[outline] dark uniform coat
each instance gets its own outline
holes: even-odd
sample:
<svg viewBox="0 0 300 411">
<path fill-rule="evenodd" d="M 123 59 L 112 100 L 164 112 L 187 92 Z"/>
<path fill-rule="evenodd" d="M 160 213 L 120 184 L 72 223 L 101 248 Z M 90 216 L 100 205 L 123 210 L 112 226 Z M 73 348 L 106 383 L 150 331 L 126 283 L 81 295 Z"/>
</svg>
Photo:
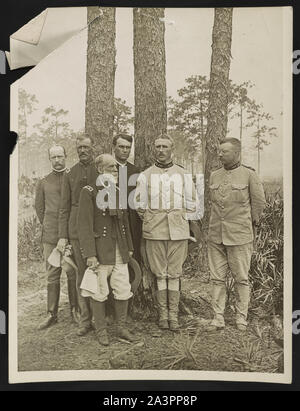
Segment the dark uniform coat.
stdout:
<svg viewBox="0 0 300 411">
<path fill-rule="evenodd" d="M 253 241 L 253 223 L 258 221 L 266 204 L 264 192 L 262 184 L 254 169 L 241 165 L 233 169 L 229 170 L 222 168 L 215 171 L 211 174 L 210 183 L 210 190 L 212 203 L 208 237 L 209 241 L 230 246 L 247 244 Z"/>
<path fill-rule="evenodd" d="M 138 214 L 135 209 L 131 208 L 127 201 L 129 223 L 131 232 L 132 239 L 134 247 L 134 257 L 137 261 L 141 261 L 140 252 L 140 247 L 142 235 L 142 222 Z M 137 179 L 139 172 L 138 168 L 134 165 L 128 162 L 126 163 L 127 169 L 127 177 L 123 171 L 125 167 L 118 163 L 119 183 L 120 186 L 120 179 L 124 178 L 124 180 L 126 176 L 127 192 L 128 196 L 127 197 L 131 196 L 133 199 L 133 190 L 135 190 L 136 184 L 136 180 L 131 183 L 135 185 L 128 185 L 128 182 L 131 176 L 136 175 L 136 179 Z"/>
<path fill-rule="evenodd" d="M 66 238 L 72 240 L 78 239 L 77 228 L 76 229 L 77 221 L 77 216 L 80 193 L 83 187 L 89 184 L 93 184 L 95 182 L 98 175 L 93 160 L 90 163 L 86 165 L 80 162 L 74 165 L 69 171 L 65 173 L 63 181 L 61 201 L 59 217 L 59 238 Z"/>
<path fill-rule="evenodd" d="M 42 243 L 57 244 L 59 238 L 58 233 L 58 224 L 60 204 L 63 177 L 66 172 L 60 172 L 52 171 L 51 173 L 39 181 L 37 185 L 35 201 L 35 207 L 38 218 L 42 226 Z"/>
<path fill-rule="evenodd" d="M 79 206 L 77 223 L 79 240 L 83 255 L 86 258 L 96 256 L 100 264 L 110 265 L 114 265 L 116 261 L 116 244 L 118 244 L 123 263 L 128 263 L 129 259 L 129 251 L 133 251 L 133 247 L 128 218 L 128 211 L 121 209 L 117 210 L 101 209 L 97 207 L 96 201 L 98 189 L 95 185 L 84 187 L 81 192 Z"/>
</svg>

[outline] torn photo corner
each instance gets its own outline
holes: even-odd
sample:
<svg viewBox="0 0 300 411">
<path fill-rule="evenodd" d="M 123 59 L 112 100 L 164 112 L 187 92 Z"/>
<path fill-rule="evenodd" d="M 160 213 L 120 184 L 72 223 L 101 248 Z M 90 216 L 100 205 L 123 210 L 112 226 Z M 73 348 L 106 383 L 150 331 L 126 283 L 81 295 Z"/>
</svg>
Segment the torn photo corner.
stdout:
<svg viewBox="0 0 300 411">
<path fill-rule="evenodd" d="M 87 7 L 63 7 L 59 8 L 48 8 L 35 17 L 10 36 L 10 51 L 5 53 L 11 70 L 30 66 L 34 66 L 53 51 L 62 45 L 66 41 L 83 29 L 91 22 L 87 20 Z M 100 7 L 95 7 L 96 11 L 94 18 L 101 17 L 102 13 Z"/>
<path fill-rule="evenodd" d="M 35 66 L 11 86 L 11 129 L 19 135 L 10 162 L 9 305 L 9 383 L 96 380 L 191 380 L 291 383 L 292 373 L 292 120 L 292 74 L 290 68 L 292 49 L 292 11 L 286 7 L 217 8 L 67 8 L 47 9 L 11 36 L 10 68 Z M 144 215 L 128 209 L 129 219 L 122 222 L 124 208 L 107 212 L 92 203 L 99 171 L 99 154 L 107 154 L 113 168 L 126 169 L 124 180 L 130 197 L 136 187 L 128 182 L 140 172 L 153 173 L 171 186 L 165 192 L 158 186 L 157 199 L 163 198 L 168 206 Z M 107 320 L 98 321 L 103 311 L 90 322 L 91 314 L 79 287 L 87 265 L 103 269 L 129 257 L 137 263 L 120 268 L 125 279 L 119 282 L 107 272 L 114 295 L 131 298 L 125 332 L 118 327 L 121 308 L 126 312 L 126 304 L 113 301 L 106 331 L 110 345 L 102 344 L 92 327 L 100 329 Z M 170 206 L 175 196 L 166 197 L 172 191 L 180 197 L 185 190 L 175 190 L 172 172 L 190 183 L 192 201 L 196 192 L 205 210 L 192 222 L 185 219 L 189 206 L 179 211 Z M 242 160 L 222 168 L 220 142 L 224 137 L 235 138 L 228 145 L 241 148 L 233 151 Z M 156 231 L 158 246 L 170 241 L 172 264 L 165 265 L 146 239 Z M 216 240 L 213 258 L 208 258 L 208 216 L 214 206 L 220 214 L 211 224 L 212 231 L 228 237 Z M 259 222 L 253 220 L 250 207 L 253 191 L 262 202 L 263 191 L 267 205 Z M 241 251 L 236 268 L 220 248 L 235 241 Z M 120 236 L 131 230 L 121 251 L 112 245 L 117 234 L 110 231 L 116 220 L 120 223 Z M 106 283 L 94 277 L 99 301 L 90 300 L 97 310 L 105 298 Z M 48 258 L 56 247 L 70 264 L 59 265 Z M 220 288 L 213 288 L 212 276 L 222 258 L 220 277 Z M 175 236 L 184 235 L 182 247 L 177 248 L 170 229 Z M 167 316 L 158 319 L 167 294 Z M 216 318 L 225 320 L 221 327 L 213 325 Z M 222 36 L 222 49 L 212 46 Z M 98 227 L 90 225 L 96 211 Z M 112 264 L 105 264 L 101 258 L 112 258 Z M 160 135 L 162 141 L 159 149 L 155 143 Z M 128 341 L 134 335 L 138 342 Z"/>
</svg>

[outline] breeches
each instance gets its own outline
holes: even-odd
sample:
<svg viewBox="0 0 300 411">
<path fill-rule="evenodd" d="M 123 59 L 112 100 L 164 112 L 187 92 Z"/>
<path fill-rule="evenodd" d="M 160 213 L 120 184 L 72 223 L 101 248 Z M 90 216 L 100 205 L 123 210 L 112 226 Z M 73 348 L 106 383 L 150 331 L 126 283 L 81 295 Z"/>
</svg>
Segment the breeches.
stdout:
<svg viewBox="0 0 300 411">
<path fill-rule="evenodd" d="M 114 299 L 119 300 L 127 300 L 132 297 L 131 287 L 129 277 L 128 264 L 121 263 L 122 259 L 117 245 L 116 252 L 116 263 L 113 265 L 106 265 L 100 264 L 95 271 L 97 275 L 97 282 L 95 292 L 91 292 L 84 289 L 82 289 L 81 294 L 84 297 L 90 297 L 97 301 L 103 302 L 107 300 L 109 293 L 109 288 L 108 281 L 110 281 L 110 285 L 114 296 Z"/>
<path fill-rule="evenodd" d="M 188 240 L 150 240 L 146 239 L 146 252 L 151 271 L 159 279 L 178 279 L 182 274 L 182 267 L 185 260 L 187 256 L 188 248 Z"/>
</svg>

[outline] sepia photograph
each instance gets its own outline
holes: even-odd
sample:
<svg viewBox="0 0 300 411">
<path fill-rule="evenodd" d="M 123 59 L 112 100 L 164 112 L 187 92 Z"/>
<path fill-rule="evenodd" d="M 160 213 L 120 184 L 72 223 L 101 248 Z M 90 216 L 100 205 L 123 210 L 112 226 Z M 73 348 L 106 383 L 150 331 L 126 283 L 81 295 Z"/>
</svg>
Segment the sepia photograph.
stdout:
<svg viewBox="0 0 300 411">
<path fill-rule="evenodd" d="M 290 383 L 292 374 L 292 76 L 290 65 L 293 20 L 291 7 L 215 8 L 153 8 L 66 7 L 45 9 L 11 36 L 8 57 L 10 68 L 31 67 L 29 71 L 11 86 L 11 129 L 19 136 L 10 165 L 9 383 L 47 381 L 102 380 L 212 380 Z"/>
</svg>

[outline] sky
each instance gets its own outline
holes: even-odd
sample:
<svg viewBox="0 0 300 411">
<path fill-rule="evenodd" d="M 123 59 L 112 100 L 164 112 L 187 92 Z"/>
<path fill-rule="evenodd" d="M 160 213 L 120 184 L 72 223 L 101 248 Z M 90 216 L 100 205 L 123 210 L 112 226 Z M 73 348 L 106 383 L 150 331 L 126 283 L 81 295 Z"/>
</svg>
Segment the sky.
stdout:
<svg viewBox="0 0 300 411">
<path fill-rule="evenodd" d="M 279 176 L 282 171 L 283 118 L 280 114 L 283 110 L 284 83 L 283 54 L 289 45 L 284 39 L 284 14 L 282 8 L 234 8 L 233 15 L 232 54 L 230 77 L 233 82 L 240 83 L 250 80 L 255 84 L 248 95 L 264 106 L 264 110 L 275 118 L 269 125 L 277 127 L 278 137 L 273 139 L 272 143 L 263 150 L 262 157 L 262 176 Z M 84 127 L 87 32 L 86 28 L 44 59 L 18 82 L 18 86 L 23 87 L 29 92 L 35 94 L 39 101 L 39 106 L 30 119 L 32 124 L 39 122 L 44 108 L 50 105 L 69 110 L 68 120 L 73 129 L 77 130 Z M 167 94 L 176 98 L 178 89 L 184 86 L 185 79 L 192 75 L 199 74 L 209 77 L 211 58 L 212 33 L 214 14 L 214 9 L 175 9 L 166 9 L 166 31 L 165 35 L 166 57 Z M 117 28 L 116 36 L 117 62 L 115 96 L 126 100 L 128 105 L 134 107 L 133 44 L 132 9 L 128 8 L 118 8 L 116 16 Z M 236 121 L 229 121 L 230 135 L 238 137 L 238 125 Z M 253 150 L 251 155 L 247 156 L 248 165 L 257 166 Z M 251 146 L 251 131 L 246 131 L 244 140 Z M 76 14 L 81 21 L 87 9 L 82 8 L 82 15 Z"/>
</svg>

